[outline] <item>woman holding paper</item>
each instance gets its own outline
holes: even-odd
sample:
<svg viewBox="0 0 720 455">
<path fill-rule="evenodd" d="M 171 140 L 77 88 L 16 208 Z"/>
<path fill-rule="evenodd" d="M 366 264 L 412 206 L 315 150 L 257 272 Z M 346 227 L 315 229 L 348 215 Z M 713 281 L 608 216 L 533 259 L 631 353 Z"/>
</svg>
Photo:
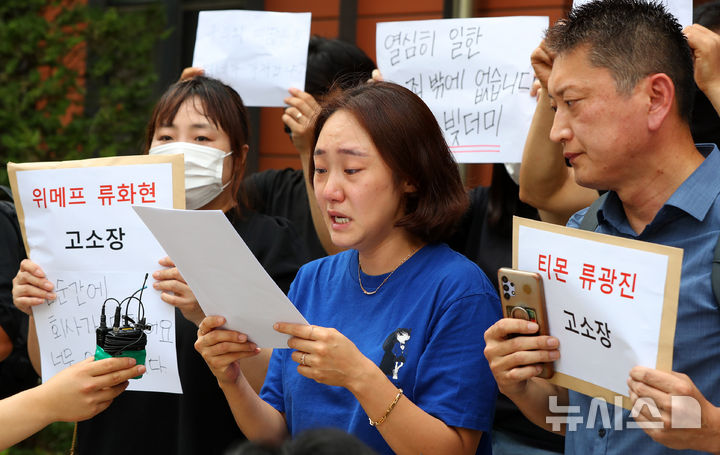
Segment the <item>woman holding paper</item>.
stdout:
<svg viewBox="0 0 720 455">
<path fill-rule="evenodd" d="M 500 318 L 499 300 L 488 279 L 477 266 L 442 243 L 467 208 L 467 198 L 456 167 L 436 120 L 423 102 L 411 92 L 395 84 L 379 83 L 357 87 L 329 98 L 315 122 L 312 162 L 314 192 L 333 242 L 347 251 L 312 262 L 300 269 L 288 296 L 314 326 L 277 323 L 275 329 L 291 336 L 288 350 L 275 350 L 261 394 L 255 393 L 237 362 L 258 352 L 242 333 L 218 329 L 225 320 L 219 316 L 206 317 L 200 325 L 196 345 L 217 378 L 241 429 L 250 439 L 279 441 L 306 429 L 327 426 L 344 428 L 381 453 L 490 453 L 487 433 L 490 429 L 497 389 L 483 356 L 483 330 Z"/>
<path fill-rule="evenodd" d="M 238 195 L 246 160 L 249 129 L 246 109 L 239 95 L 231 88 L 217 80 L 204 77 L 195 77 L 174 83 L 158 102 L 148 126 L 145 148 L 149 154 L 183 153 L 185 162 L 186 204 L 189 209 L 222 210 L 277 285 L 286 292 L 305 256 L 304 248 L 286 220 L 259 214 L 251 210 Z M 106 412 L 78 425 L 78 453 L 126 454 L 128 446 L 127 424 L 132 424 L 132 440 L 143 442 L 132 447 L 132 453 L 220 454 L 233 442 L 244 437 L 235 423 L 215 378 L 192 346 L 196 339 L 197 324 L 205 317 L 195 297 L 169 257 L 159 261 L 166 268 L 155 272 L 155 289 L 162 292 L 161 298 L 177 308 L 175 325 L 178 365 L 183 395 L 146 392 L 132 392 L 121 395 Z M 30 307 L 54 298 L 53 286 L 39 266 L 25 259 L 14 281 L 13 296 L 15 305 L 31 315 Z M 270 350 L 242 363 L 249 381 L 258 391 L 262 384 L 270 354 Z M 30 337 L 35 346 L 35 358 L 39 359 L 33 323 Z M 206 415 L 199 410 L 212 410 Z"/>
</svg>

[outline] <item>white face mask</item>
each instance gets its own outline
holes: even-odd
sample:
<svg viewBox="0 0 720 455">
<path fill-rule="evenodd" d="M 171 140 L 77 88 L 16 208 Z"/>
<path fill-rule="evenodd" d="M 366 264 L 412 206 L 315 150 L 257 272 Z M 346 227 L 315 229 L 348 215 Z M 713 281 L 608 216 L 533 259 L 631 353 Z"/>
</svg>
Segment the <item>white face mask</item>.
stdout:
<svg viewBox="0 0 720 455">
<path fill-rule="evenodd" d="M 185 182 L 186 208 L 193 210 L 203 207 L 217 197 L 230 183 L 222 184 L 223 164 L 224 158 L 232 154 L 215 148 L 184 142 L 173 142 L 155 147 L 149 150 L 150 155 L 184 154 L 185 172 Z"/>
<path fill-rule="evenodd" d="M 520 165 L 522 163 L 504 163 L 505 167 L 508 173 L 514 182 L 518 185 L 519 185 L 519 181 Z"/>
</svg>

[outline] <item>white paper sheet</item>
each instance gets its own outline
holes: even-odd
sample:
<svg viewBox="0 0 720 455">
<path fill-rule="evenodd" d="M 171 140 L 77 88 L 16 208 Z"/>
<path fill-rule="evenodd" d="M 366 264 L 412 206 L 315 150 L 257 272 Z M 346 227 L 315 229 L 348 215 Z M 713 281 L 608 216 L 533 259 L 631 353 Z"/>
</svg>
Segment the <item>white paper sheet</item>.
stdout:
<svg viewBox="0 0 720 455">
<path fill-rule="evenodd" d="M 288 13 L 240 10 L 200 11 L 192 66 L 204 68 L 207 75 L 221 80 L 235 89 L 240 94 L 246 106 L 284 106 L 283 99 L 289 96 L 288 89 L 292 87 L 304 89 L 311 18 L 311 13 Z"/>
<path fill-rule="evenodd" d="M 272 327 L 275 322 L 308 323 L 265 271 L 222 212 L 218 211 L 190 211 L 163 209 L 135 206 L 136 212 L 166 250 L 193 291 L 206 315 L 223 315 L 227 321 L 226 327 L 244 333 L 261 348 L 287 348 L 288 336 L 275 331 Z"/>
<path fill-rule="evenodd" d="M 683 28 L 693 23 L 693 0 L 659 0 L 666 8 L 668 12 L 669 12 L 675 16 L 680 24 Z M 573 8 L 592 1 L 593 0 L 575 0 L 573 3 Z"/>
<path fill-rule="evenodd" d="M 142 287 L 145 274 L 162 268 L 157 261 L 167 255 L 130 207 L 132 203 L 172 207 L 172 169 L 170 163 L 123 166 L 86 167 L 17 171 L 17 181 L 31 258 L 42 267 L 50 281 L 54 283 L 58 299 L 33 308 L 40 346 L 43 382 L 65 367 L 94 354 L 96 341 L 95 330 L 99 323 L 102 304 L 109 296 L 120 301 Z M 153 290 L 151 276 L 142 298 L 148 323 L 153 327 L 148 335 L 146 373 L 141 379 L 130 381 L 129 390 L 182 393 L 176 359 L 174 308 L 160 299 L 160 292 Z M 110 322 L 116 306 L 110 303 L 106 309 Z M 137 306 L 131 304 L 128 314 L 136 320 Z"/>
<path fill-rule="evenodd" d="M 546 297 L 550 333 L 559 339 L 561 358 L 554 363 L 556 371 L 584 380 L 623 395 L 628 393 L 626 380 L 632 367 L 639 365 L 655 368 L 656 364 L 668 260 L 666 255 L 606 244 L 520 225 L 518 249 L 518 269 L 541 273 Z"/>
<path fill-rule="evenodd" d="M 384 79 L 403 85 L 421 97 L 433 112 L 457 161 L 466 163 L 479 162 L 520 162 L 525 140 L 537 101 L 529 95 L 534 76 L 529 59 L 531 52 L 539 44 L 548 25 L 548 17 L 501 17 L 489 18 L 450 19 L 378 23 L 376 35 L 377 62 Z"/>
</svg>

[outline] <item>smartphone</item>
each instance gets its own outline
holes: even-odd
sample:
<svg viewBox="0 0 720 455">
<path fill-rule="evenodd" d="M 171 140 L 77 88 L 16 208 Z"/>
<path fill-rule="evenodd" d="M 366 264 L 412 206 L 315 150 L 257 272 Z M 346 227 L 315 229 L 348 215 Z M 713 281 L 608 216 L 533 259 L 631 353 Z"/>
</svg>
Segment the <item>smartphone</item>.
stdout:
<svg viewBox="0 0 720 455">
<path fill-rule="evenodd" d="M 504 317 L 522 319 L 539 324 L 539 330 L 535 335 L 549 335 L 544 290 L 541 277 L 538 273 L 522 271 L 509 268 L 499 268 L 498 273 L 498 282 L 502 308 Z M 541 363 L 542 371 L 538 376 L 544 378 L 552 377 L 554 373 L 553 363 Z"/>
</svg>

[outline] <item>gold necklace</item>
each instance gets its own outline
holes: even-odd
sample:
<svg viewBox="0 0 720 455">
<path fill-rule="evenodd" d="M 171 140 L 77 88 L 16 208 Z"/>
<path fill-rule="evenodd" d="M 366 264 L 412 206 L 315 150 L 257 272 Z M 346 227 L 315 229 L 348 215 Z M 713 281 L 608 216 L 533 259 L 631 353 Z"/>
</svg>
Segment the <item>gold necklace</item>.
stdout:
<svg viewBox="0 0 720 455">
<path fill-rule="evenodd" d="M 417 247 L 401 261 L 385 278 L 375 289 L 371 291 L 367 291 L 363 286 L 361 279 L 361 266 L 360 262 L 359 253 L 358 254 L 358 280 L 360 287 L 362 291 L 365 295 L 372 295 L 378 292 L 378 291 L 399 267 L 411 257 L 418 249 Z"/>
</svg>

